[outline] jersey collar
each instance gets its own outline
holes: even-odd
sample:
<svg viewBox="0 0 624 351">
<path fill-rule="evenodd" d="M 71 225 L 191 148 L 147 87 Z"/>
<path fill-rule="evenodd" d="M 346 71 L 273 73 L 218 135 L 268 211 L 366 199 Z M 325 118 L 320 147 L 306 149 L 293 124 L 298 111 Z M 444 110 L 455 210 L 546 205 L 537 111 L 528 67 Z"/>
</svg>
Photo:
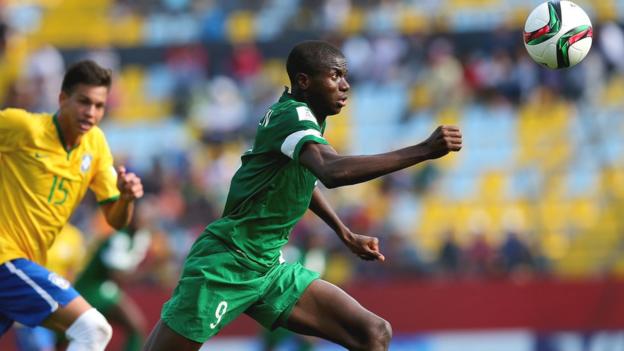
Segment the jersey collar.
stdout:
<svg viewBox="0 0 624 351">
<path fill-rule="evenodd" d="M 53 116 L 53 122 L 56 128 L 59 139 L 62 147 L 68 154 L 68 157 L 71 152 L 72 151 L 79 146 L 79 144 L 75 145 L 67 150 L 66 145 L 62 131 L 58 118 L 58 112 L 56 112 Z"/>
<path fill-rule="evenodd" d="M 285 86 L 284 89 L 284 91 L 282 95 L 279 100 L 279 102 L 283 102 L 291 100 L 295 100 L 293 96 L 289 93 L 289 88 Z"/>
</svg>

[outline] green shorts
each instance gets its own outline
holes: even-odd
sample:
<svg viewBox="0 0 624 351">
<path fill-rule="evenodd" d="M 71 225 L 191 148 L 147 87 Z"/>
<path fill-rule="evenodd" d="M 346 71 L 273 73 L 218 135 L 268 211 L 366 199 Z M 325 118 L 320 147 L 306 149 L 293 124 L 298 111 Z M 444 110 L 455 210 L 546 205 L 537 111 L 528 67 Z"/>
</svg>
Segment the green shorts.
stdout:
<svg viewBox="0 0 624 351">
<path fill-rule="evenodd" d="M 164 304 L 161 317 L 167 326 L 188 339 L 201 343 L 218 333 L 226 325 L 235 319 L 242 313 L 246 313 L 266 328 L 273 329 L 288 318 L 292 309 L 307 287 L 315 280 L 319 278 L 319 274 L 309 270 L 297 263 L 293 264 L 288 263 L 278 264 L 268 269 L 260 269 L 242 255 L 230 250 L 217 238 L 208 234 L 199 239 L 195 244 L 185 262 L 181 278 L 170 300 Z"/>
</svg>

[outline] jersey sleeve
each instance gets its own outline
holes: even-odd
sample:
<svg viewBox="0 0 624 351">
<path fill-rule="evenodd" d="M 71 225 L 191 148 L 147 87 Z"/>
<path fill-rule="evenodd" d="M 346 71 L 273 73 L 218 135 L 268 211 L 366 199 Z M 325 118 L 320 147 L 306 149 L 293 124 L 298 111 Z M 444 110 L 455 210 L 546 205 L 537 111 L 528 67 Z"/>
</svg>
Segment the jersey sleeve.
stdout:
<svg viewBox="0 0 624 351">
<path fill-rule="evenodd" d="M 14 109 L 5 109 L 0 111 L 0 152 L 9 152 L 18 149 L 25 141 L 31 130 L 30 116 L 26 111 L 18 109 Z"/>
<path fill-rule="evenodd" d="M 278 151 L 284 155 L 298 162 L 301 149 L 304 144 L 308 142 L 312 142 L 322 144 L 329 144 L 322 134 L 322 130 L 312 112 L 307 106 L 301 105 L 290 109 L 272 123 L 269 123 L 269 127 L 266 133 L 270 133 L 272 140 L 271 144 L 275 151 Z"/>
<path fill-rule="evenodd" d="M 96 162 L 96 166 L 95 173 L 90 185 L 90 189 L 94 192 L 97 200 L 100 205 L 110 202 L 115 201 L 119 198 L 120 193 L 117 187 L 117 173 L 114 168 L 113 163 L 113 158 L 103 133 L 100 132 L 100 136 L 98 141 L 97 152 L 99 156 L 98 162 Z"/>
</svg>

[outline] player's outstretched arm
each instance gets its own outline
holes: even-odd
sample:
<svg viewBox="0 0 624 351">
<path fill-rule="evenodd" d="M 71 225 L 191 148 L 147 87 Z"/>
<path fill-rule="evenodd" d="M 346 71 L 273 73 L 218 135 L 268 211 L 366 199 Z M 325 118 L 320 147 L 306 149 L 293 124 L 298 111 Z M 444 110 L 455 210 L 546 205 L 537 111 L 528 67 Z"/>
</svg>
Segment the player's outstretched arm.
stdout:
<svg viewBox="0 0 624 351">
<path fill-rule="evenodd" d="M 116 229 L 121 229 L 130 224 L 134 209 L 134 200 L 135 200 L 143 196 L 143 188 L 140 177 L 133 173 L 127 173 L 125 167 L 121 166 L 117 171 L 118 175 L 117 186 L 120 192 L 120 196 L 118 200 L 114 202 L 105 204 L 102 207 L 106 219 L 109 224 Z"/>
<path fill-rule="evenodd" d="M 439 158 L 451 152 L 458 152 L 462 146 L 462 134 L 457 126 L 438 126 L 427 140 L 415 145 L 387 153 L 367 156 L 341 156 L 331 146 L 314 143 L 308 143 L 304 145 L 299 158 L 301 163 L 313 172 L 326 187 L 331 188 L 364 182 L 411 166 L 426 160 Z"/>
<path fill-rule="evenodd" d="M 379 250 L 379 242 L 377 238 L 356 234 L 350 231 L 348 227 L 343 223 L 324 197 L 319 189 L 315 188 L 310 202 L 309 209 L 313 212 L 333 229 L 346 246 L 356 255 L 365 260 L 380 260 L 384 262 L 385 258 Z"/>
</svg>

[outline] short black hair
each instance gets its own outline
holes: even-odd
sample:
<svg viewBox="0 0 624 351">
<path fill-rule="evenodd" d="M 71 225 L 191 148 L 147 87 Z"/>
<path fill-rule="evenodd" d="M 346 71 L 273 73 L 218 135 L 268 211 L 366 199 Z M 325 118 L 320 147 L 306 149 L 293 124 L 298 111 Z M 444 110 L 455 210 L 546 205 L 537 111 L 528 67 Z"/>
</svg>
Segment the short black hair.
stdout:
<svg viewBox="0 0 624 351">
<path fill-rule="evenodd" d="M 100 66 L 92 60 L 84 60 L 75 63 L 70 66 L 65 74 L 62 84 L 61 90 L 67 94 L 71 94 L 76 86 L 79 84 L 83 84 L 93 86 L 105 86 L 110 89 L 112 81 L 112 70 L 104 68 Z"/>
<path fill-rule="evenodd" d="M 337 57 L 344 58 L 344 54 L 337 48 L 328 42 L 317 40 L 311 40 L 302 42 L 293 47 L 287 58 L 286 67 L 289 78 L 293 84 L 298 73 L 315 74 L 326 68 L 330 60 Z"/>
</svg>

